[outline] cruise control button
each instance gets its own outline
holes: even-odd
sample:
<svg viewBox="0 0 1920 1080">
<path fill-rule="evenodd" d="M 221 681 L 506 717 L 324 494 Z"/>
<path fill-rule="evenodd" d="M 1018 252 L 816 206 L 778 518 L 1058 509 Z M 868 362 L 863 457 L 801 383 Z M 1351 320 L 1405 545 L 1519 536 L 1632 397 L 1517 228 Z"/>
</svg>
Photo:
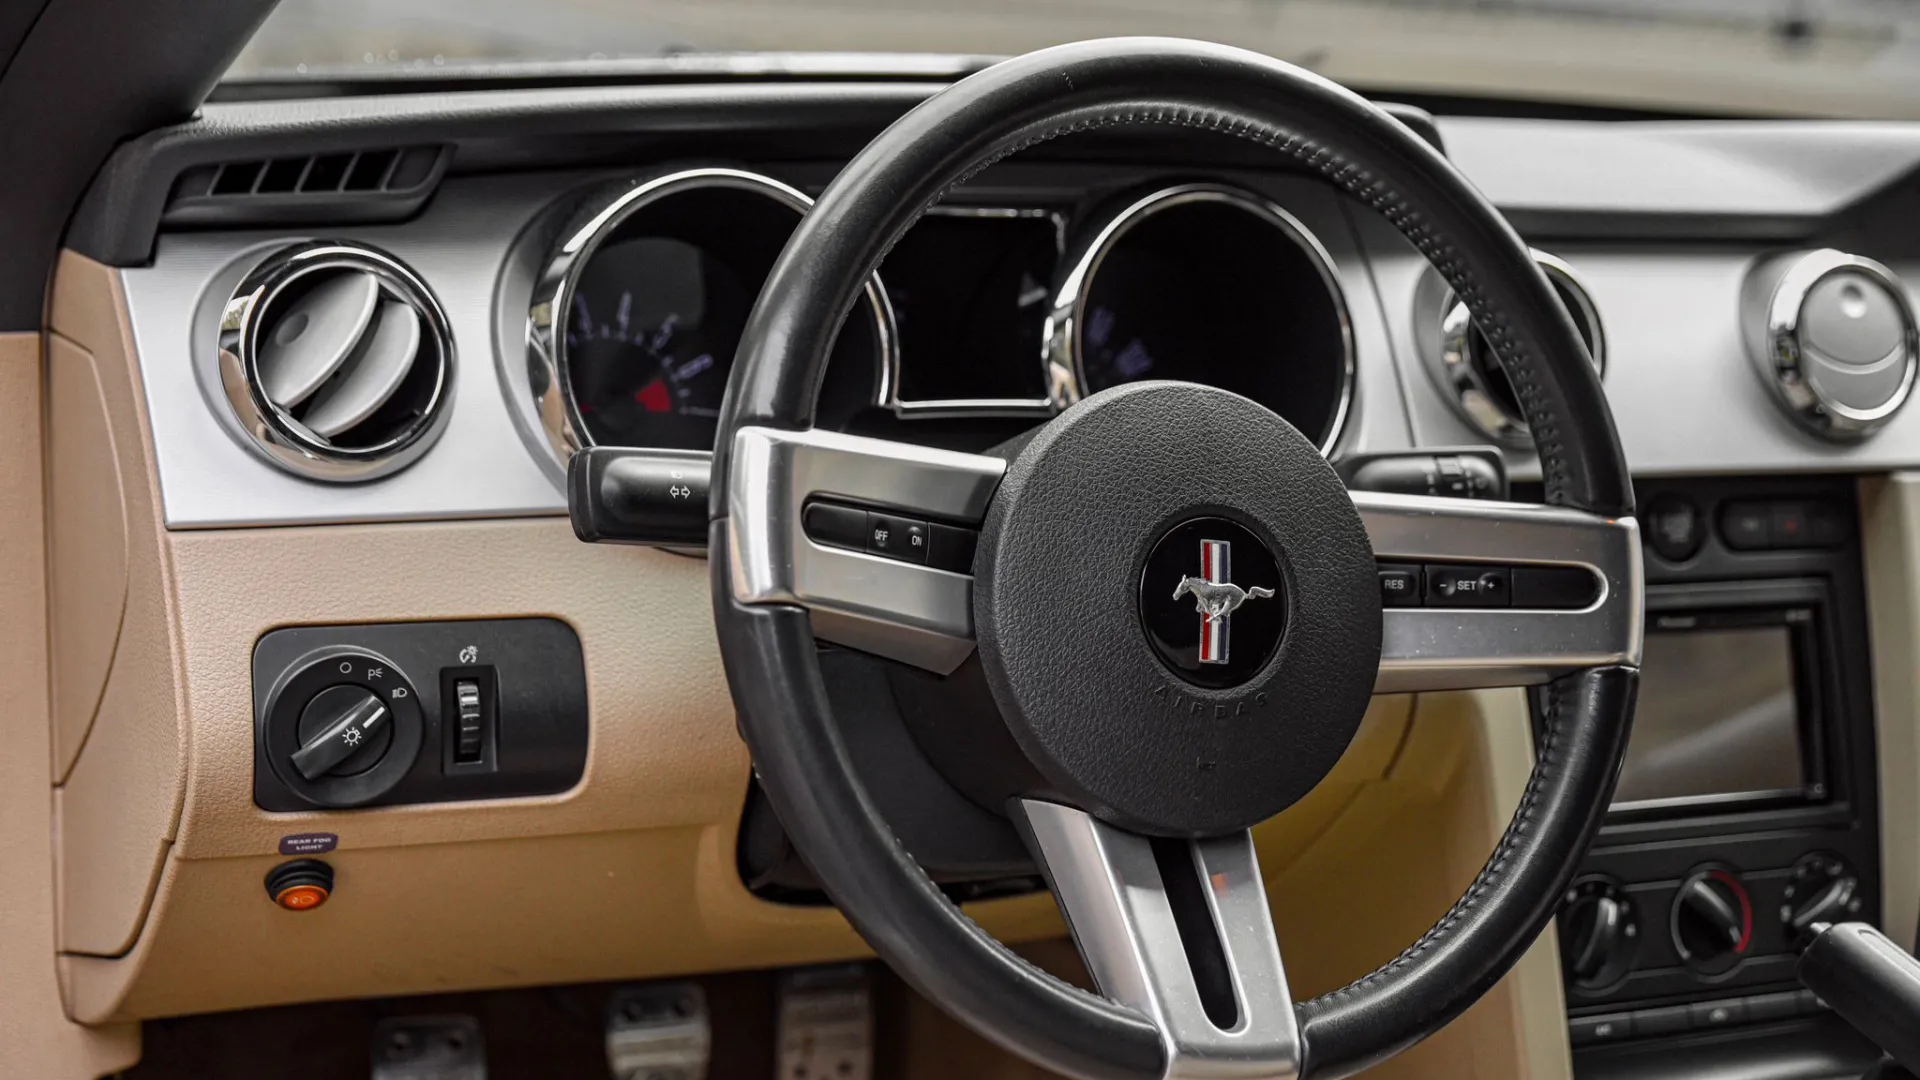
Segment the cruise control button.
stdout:
<svg viewBox="0 0 1920 1080">
<path fill-rule="evenodd" d="M 946 525 L 936 522 L 929 525 L 928 564 L 936 568 L 971 575 L 979 537 L 978 531 L 971 529 Z"/>
<path fill-rule="evenodd" d="M 1421 603 L 1421 567 L 1415 563 L 1380 563 L 1380 607 L 1419 607 Z"/>
<path fill-rule="evenodd" d="M 1387 607 L 1415 607 L 1421 605 L 1421 568 L 1415 564 L 1397 564 L 1381 563 L 1379 567 L 1379 580 L 1382 606 Z"/>
<path fill-rule="evenodd" d="M 862 550 L 867 546 L 869 512 L 858 508 L 815 501 L 806 506 L 803 515 L 803 528 L 809 538 L 819 544 Z"/>
<path fill-rule="evenodd" d="M 868 515 L 866 550 L 870 553 L 906 561 L 923 563 L 927 561 L 929 532 L 927 522 L 874 512 Z"/>
<path fill-rule="evenodd" d="M 1491 568 L 1482 566 L 1427 566 L 1426 571 L 1425 604 L 1438 607 L 1504 607 L 1509 605 L 1511 590 L 1511 573 L 1506 567 Z"/>
</svg>

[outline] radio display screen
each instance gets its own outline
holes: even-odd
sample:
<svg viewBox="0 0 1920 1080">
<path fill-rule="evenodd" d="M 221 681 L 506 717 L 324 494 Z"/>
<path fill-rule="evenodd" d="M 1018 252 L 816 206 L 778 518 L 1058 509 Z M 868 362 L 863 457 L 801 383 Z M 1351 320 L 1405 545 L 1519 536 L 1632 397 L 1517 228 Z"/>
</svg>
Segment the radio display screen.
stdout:
<svg viewBox="0 0 1920 1080">
<path fill-rule="evenodd" d="M 1638 705 L 1626 758 L 1614 799 L 1614 807 L 1723 802 L 1762 797 L 1804 797 L 1813 784 L 1803 747 L 1809 740 L 1797 690 L 1793 619 L 1805 619 L 1811 613 L 1795 610 L 1783 625 L 1777 611 L 1768 625 L 1728 626 L 1685 617 L 1674 627 L 1650 626 L 1646 638 Z"/>
</svg>

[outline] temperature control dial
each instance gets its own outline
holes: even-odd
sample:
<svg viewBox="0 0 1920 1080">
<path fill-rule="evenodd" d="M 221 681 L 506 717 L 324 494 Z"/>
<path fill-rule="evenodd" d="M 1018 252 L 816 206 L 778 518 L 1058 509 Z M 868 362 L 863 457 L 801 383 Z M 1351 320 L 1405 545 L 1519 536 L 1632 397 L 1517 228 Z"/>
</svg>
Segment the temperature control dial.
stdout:
<svg viewBox="0 0 1920 1080">
<path fill-rule="evenodd" d="M 1691 968 L 1704 974 L 1723 973 L 1741 962 L 1751 946 L 1753 937 L 1753 909 L 1747 889 L 1732 871 L 1716 866 L 1696 871 L 1683 882 L 1672 904 L 1670 931 L 1676 952 Z"/>
<path fill-rule="evenodd" d="M 1564 897 L 1558 918 L 1563 968 L 1568 981 L 1582 990 L 1602 991 L 1620 981 L 1631 970 L 1638 953 L 1641 931 L 1635 904 L 1618 882 L 1600 875 L 1578 880 Z"/>
<path fill-rule="evenodd" d="M 1783 901 L 1779 913 L 1789 940 L 1803 946 L 1813 934 L 1813 926 L 1846 921 L 1858 915 L 1862 907 L 1860 882 L 1847 864 L 1836 855 L 1815 852 L 1803 858 L 1794 867 L 1791 879 L 1782 892 Z"/>
</svg>

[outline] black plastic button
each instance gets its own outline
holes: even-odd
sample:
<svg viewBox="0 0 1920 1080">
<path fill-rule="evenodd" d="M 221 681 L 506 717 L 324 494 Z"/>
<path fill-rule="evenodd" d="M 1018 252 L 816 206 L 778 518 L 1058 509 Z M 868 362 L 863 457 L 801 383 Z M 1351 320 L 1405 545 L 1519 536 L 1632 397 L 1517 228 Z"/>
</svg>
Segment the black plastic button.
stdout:
<svg viewBox="0 0 1920 1080">
<path fill-rule="evenodd" d="M 1762 550 L 1772 544 L 1772 514 L 1767 504 L 1754 502 L 1728 503 L 1721 512 L 1720 526 L 1723 539 L 1727 546 L 1735 550 Z"/>
<path fill-rule="evenodd" d="M 867 515 L 866 550 L 870 553 L 904 561 L 924 563 L 928 557 L 929 525 L 924 521 L 872 512 Z"/>
<path fill-rule="evenodd" d="M 1818 547 L 1838 547 L 1850 540 L 1852 535 L 1852 519 L 1839 505 L 1822 501 L 1808 503 L 1807 511 L 1811 544 Z"/>
<path fill-rule="evenodd" d="M 1515 607 L 1540 609 L 1577 610 L 1590 606 L 1598 596 L 1599 580 L 1591 571 L 1576 567 L 1518 567 L 1512 571 L 1512 602 Z"/>
<path fill-rule="evenodd" d="M 1382 607 L 1416 607 L 1422 604 L 1422 581 L 1421 568 L 1416 564 L 1401 564 L 1383 563 L 1378 565 Z"/>
<path fill-rule="evenodd" d="M 1658 555 L 1671 562 L 1683 562 L 1693 557 L 1701 547 L 1704 531 L 1701 516 L 1696 506 L 1689 500 L 1674 495 L 1666 495 L 1655 498 L 1647 513 L 1647 540 Z"/>
<path fill-rule="evenodd" d="M 1636 1035 L 1643 1037 L 1670 1034 L 1689 1030 L 1691 1023 L 1686 1006 L 1672 1006 L 1661 1008 L 1640 1010 L 1633 1013 L 1633 1029 Z"/>
<path fill-rule="evenodd" d="M 803 513 L 803 526 L 807 536 L 819 544 L 862 550 L 866 549 L 868 534 L 868 512 L 858 508 L 820 502 L 814 502 L 807 505 Z"/>
<path fill-rule="evenodd" d="M 1746 1018 L 1754 1022 L 1782 1019 L 1799 1015 L 1801 1009 L 1797 993 L 1793 991 L 1755 995 L 1744 998 Z"/>
<path fill-rule="evenodd" d="M 929 523 L 928 564 L 936 568 L 964 574 L 972 573 L 979 535 L 976 530 L 936 523 Z"/>
<path fill-rule="evenodd" d="M 1427 566 L 1425 574 L 1425 602 L 1428 606 L 1461 608 L 1466 607 L 1505 607 L 1509 605 L 1512 588 L 1510 571 L 1503 567 L 1465 566 Z"/>
<path fill-rule="evenodd" d="M 1711 1029 L 1724 1027 L 1739 1023 L 1746 1019 L 1746 1006 L 1744 1001 L 1739 999 L 1696 1003 L 1688 1006 L 1690 1023 L 1696 1029 Z"/>
<path fill-rule="evenodd" d="M 1630 1014 L 1621 1013 L 1589 1017 L 1573 1018 L 1569 1020 L 1569 1034 L 1571 1044 L 1578 1045 L 1618 1041 L 1634 1034 L 1634 1017 Z"/>
<path fill-rule="evenodd" d="M 1796 502 L 1777 502 L 1770 505 L 1770 545 L 1775 548 L 1792 549 L 1812 546 L 1811 530 L 1806 505 Z"/>
</svg>

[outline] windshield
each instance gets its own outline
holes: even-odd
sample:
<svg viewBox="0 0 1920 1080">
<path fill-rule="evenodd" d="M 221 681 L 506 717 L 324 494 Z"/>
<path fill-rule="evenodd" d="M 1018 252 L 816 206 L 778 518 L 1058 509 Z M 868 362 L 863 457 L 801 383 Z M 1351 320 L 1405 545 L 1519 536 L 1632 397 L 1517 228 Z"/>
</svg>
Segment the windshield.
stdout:
<svg viewBox="0 0 1920 1080">
<path fill-rule="evenodd" d="M 1238 45 L 1289 60 L 1366 91 L 1706 114 L 1920 118 L 1920 0 L 375 0 L 284 0 L 228 72 L 231 80 L 339 78 L 530 62 L 607 61 L 704 54 L 833 53 L 854 66 L 852 53 L 902 54 L 1008 55 L 1072 40 L 1122 34 L 1179 35 Z"/>
</svg>

